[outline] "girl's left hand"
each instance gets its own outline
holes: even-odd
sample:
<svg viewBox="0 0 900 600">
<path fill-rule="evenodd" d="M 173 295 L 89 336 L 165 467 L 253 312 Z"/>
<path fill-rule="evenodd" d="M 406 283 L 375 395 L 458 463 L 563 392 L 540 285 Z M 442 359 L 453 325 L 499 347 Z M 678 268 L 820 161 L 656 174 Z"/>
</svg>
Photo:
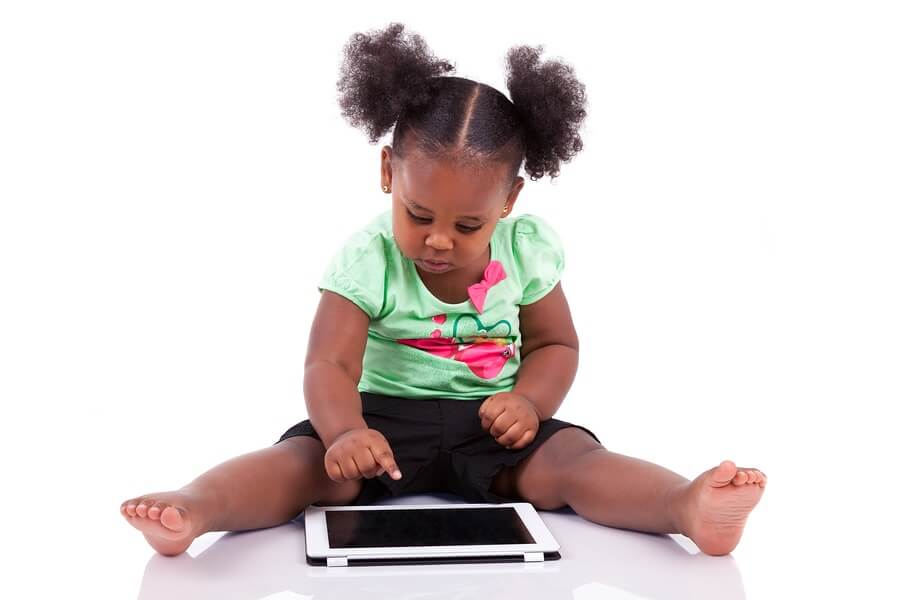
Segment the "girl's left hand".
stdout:
<svg viewBox="0 0 900 600">
<path fill-rule="evenodd" d="M 479 409 L 482 428 L 487 431 L 502 445 L 508 449 L 520 449 L 532 442 L 538 431 L 540 419 L 535 407 L 525 396 L 511 392 L 500 392 L 485 399 Z"/>
</svg>

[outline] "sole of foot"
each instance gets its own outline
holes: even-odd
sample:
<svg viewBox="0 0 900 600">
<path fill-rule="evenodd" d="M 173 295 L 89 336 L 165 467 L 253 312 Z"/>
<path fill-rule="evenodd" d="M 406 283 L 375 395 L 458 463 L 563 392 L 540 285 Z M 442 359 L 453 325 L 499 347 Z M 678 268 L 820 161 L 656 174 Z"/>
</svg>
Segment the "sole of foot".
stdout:
<svg viewBox="0 0 900 600">
<path fill-rule="evenodd" d="M 740 468 L 727 459 L 718 466 L 703 473 L 688 485 L 685 496 L 685 532 L 704 553 L 717 556 L 730 553 L 737 545 L 742 535 L 748 516 L 760 500 L 767 482 L 767 477 L 762 471 L 752 468 Z"/>
<path fill-rule="evenodd" d="M 159 553 L 168 556 L 173 556 L 183 553 L 201 532 L 198 527 L 199 507 L 200 503 L 197 498 L 186 492 L 176 491 L 144 495 L 123 502 L 120 507 L 121 514 L 131 525 L 143 533 L 149 544 Z"/>
</svg>

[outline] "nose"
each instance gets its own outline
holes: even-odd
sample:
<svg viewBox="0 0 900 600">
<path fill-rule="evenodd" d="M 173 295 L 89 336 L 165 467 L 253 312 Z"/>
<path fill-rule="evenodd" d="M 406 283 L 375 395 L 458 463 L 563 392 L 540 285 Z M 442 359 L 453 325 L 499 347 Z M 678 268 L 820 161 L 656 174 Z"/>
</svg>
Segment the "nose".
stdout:
<svg viewBox="0 0 900 600">
<path fill-rule="evenodd" d="M 453 243 L 451 238 L 445 234 L 438 232 L 432 232 L 426 237 L 425 242 L 426 245 L 436 250 L 443 251 L 451 250 L 453 247 Z"/>
</svg>

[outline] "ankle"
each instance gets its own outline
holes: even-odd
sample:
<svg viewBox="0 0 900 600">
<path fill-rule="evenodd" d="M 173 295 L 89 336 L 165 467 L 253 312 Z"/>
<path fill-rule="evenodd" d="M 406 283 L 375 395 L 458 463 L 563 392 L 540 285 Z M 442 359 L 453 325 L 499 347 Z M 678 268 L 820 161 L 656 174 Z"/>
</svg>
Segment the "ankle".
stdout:
<svg viewBox="0 0 900 600">
<path fill-rule="evenodd" d="M 670 523 L 674 532 L 689 536 L 688 529 L 689 518 L 688 517 L 688 494 L 691 481 L 686 481 L 674 484 L 667 490 L 665 504 L 668 510 Z"/>
<path fill-rule="evenodd" d="M 223 513 L 223 500 L 217 492 L 209 487 L 201 484 L 192 483 L 182 487 L 179 491 L 193 499 L 191 515 L 192 522 L 197 531 L 198 536 L 211 531 L 218 531 L 216 523 L 217 517 Z"/>
</svg>

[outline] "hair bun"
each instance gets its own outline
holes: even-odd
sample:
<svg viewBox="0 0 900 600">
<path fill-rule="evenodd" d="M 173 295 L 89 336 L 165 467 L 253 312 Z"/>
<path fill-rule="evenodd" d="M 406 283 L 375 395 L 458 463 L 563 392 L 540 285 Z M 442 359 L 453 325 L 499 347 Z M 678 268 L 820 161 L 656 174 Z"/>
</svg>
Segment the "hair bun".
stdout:
<svg viewBox="0 0 900 600">
<path fill-rule="evenodd" d="M 404 109 L 427 104 L 430 94 L 429 79 L 453 71 L 455 67 L 447 61 L 435 58 L 422 38 L 416 33 L 404 34 L 404 24 L 391 23 L 385 29 L 353 34 L 344 47 L 344 57 L 337 86 L 342 114 L 352 125 L 365 129 L 371 143 L 375 143 L 393 126 Z"/>
<path fill-rule="evenodd" d="M 585 107 L 586 103 L 585 86 L 577 80 L 572 67 L 557 60 L 552 60 L 539 64 L 543 47 L 516 46 L 507 53 L 507 87 L 512 101 L 522 119 L 526 132 L 525 169 L 534 181 L 547 173 L 553 178 L 558 176 L 560 161 L 567 162 L 584 147 L 578 130 L 587 113 Z"/>
</svg>

